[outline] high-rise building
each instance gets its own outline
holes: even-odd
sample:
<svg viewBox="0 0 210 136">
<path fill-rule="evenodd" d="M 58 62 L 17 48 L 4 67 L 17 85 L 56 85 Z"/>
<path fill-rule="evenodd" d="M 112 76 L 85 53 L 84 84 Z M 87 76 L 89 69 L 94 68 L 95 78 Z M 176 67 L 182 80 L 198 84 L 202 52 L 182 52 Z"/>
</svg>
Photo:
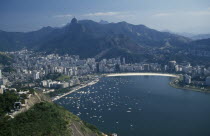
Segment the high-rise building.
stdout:
<svg viewBox="0 0 210 136">
<path fill-rule="evenodd" d="M 125 62 L 125 58 L 123 56 L 123 64 L 127 64 Z"/>
<path fill-rule="evenodd" d="M 42 82 L 41 80 L 41 84 L 43 87 L 47 87 L 47 82 L 48 81 L 44 80 Z"/>
<path fill-rule="evenodd" d="M 0 79 L 2 79 L 2 71 L 0 69 Z"/>
<path fill-rule="evenodd" d="M 144 71 L 149 71 L 150 69 L 149 64 L 144 64 Z"/>
<path fill-rule="evenodd" d="M 40 78 L 39 75 L 41 73 L 37 72 L 34 72 L 33 76 L 34 80 L 36 80 Z"/>
<path fill-rule="evenodd" d="M 184 80 L 186 84 L 190 84 L 191 82 L 191 76 L 190 76 L 186 74 L 184 77 Z"/>
<path fill-rule="evenodd" d="M 210 86 L 210 76 L 206 78 L 206 85 L 209 86 Z"/>
<path fill-rule="evenodd" d="M 169 61 L 169 69 L 170 71 L 174 71 L 175 70 L 176 62 L 177 61 Z"/>
</svg>

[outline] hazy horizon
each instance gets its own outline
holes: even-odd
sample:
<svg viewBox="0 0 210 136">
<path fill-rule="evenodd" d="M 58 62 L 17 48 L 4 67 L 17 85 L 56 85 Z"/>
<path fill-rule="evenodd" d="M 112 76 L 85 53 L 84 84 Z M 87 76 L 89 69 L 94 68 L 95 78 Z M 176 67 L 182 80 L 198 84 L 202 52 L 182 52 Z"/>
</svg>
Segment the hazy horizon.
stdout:
<svg viewBox="0 0 210 136">
<path fill-rule="evenodd" d="M 92 20 L 98 22 L 101 20 L 105 20 L 109 22 L 115 22 L 113 23 L 124 21 L 135 25 L 142 24 L 154 29 L 161 31 L 165 30 L 177 33 L 184 33 L 203 34 L 210 33 L 210 1 L 206 0 L 184 0 L 186 1 L 178 0 L 162 0 L 158 1 L 152 0 L 131 0 L 116 0 L 114 1 L 110 0 L 102 1 L 92 0 L 88 1 L 80 0 L 77 1 L 73 0 L 63 0 L 59 1 L 55 0 L 47 0 L 43 1 L 39 0 L 34 1 L 32 0 L 23 0 L 21 1 L 12 0 L 8 1 L 0 1 L 0 16 L 1 20 L 0 25 L 0 30 L 18 32 L 26 32 L 40 29 L 40 28 L 48 26 L 57 27 L 61 27 L 70 22 L 70 21 L 74 16 L 80 20 Z"/>
</svg>

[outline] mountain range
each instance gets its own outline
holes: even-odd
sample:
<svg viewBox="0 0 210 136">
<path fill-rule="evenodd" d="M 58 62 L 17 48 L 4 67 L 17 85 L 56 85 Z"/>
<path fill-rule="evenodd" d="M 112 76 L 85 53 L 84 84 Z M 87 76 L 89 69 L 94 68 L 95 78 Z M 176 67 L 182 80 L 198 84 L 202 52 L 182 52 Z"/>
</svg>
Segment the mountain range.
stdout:
<svg viewBox="0 0 210 136">
<path fill-rule="evenodd" d="M 11 51 L 18 50 L 24 48 L 28 49 L 32 49 L 36 51 L 43 51 L 47 53 L 71 54 L 75 55 L 79 55 L 83 58 L 94 57 L 98 59 L 102 58 L 117 57 L 123 56 L 129 58 L 146 58 L 151 50 L 165 50 L 163 49 L 172 50 L 180 50 L 189 48 L 193 45 L 194 46 L 202 44 L 202 49 L 209 47 L 209 42 L 204 40 L 200 40 L 194 41 L 189 38 L 175 34 L 167 32 L 161 32 L 147 27 L 143 25 L 133 25 L 125 22 L 113 23 L 109 23 L 105 21 L 100 21 L 99 23 L 89 20 L 84 20 L 78 21 L 74 18 L 65 26 L 60 28 L 46 27 L 36 31 L 23 33 L 24 32 L 10 32 L 0 31 L 0 51 Z"/>
<path fill-rule="evenodd" d="M 181 36 L 187 37 L 193 40 L 199 40 L 206 39 L 210 38 L 210 34 L 199 34 L 185 33 L 176 33 L 179 35 L 183 35 Z"/>
</svg>

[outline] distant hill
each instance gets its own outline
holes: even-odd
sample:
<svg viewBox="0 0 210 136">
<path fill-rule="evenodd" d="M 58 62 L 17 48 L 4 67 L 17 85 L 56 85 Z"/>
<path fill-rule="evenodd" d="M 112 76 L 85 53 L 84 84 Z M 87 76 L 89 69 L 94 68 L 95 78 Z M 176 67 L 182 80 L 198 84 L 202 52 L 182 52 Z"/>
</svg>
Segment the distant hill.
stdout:
<svg viewBox="0 0 210 136">
<path fill-rule="evenodd" d="M 98 58 L 109 57 L 110 55 L 114 57 L 123 56 L 130 56 L 134 57 L 141 56 L 147 51 L 151 49 L 167 47 L 174 48 L 184 48 L 192 41 L 188 38 L 166 32 L 161 32 L 147 27 L 143 25 L 133 25 L 125 22 L 113 23 L 104 23 L 104 21 L 99 23 L 89 20 L 77 21 L 75 17 L 71 22 L 64 27 L 60 28 L 45 27 L 37 31 L 30 32 L 26 33 L 16 33 L 0 31 L 0 51 L 8 51 L 17 50 L 23 48 L 33 49 L 39 51 L 45 51 L 48 53 L 53 53 L 66 54 L 66 53 L 79 55 L 82 57 L 94 57 Z M 111 53 L 116 53 L 116 55 Z"/>
<path fill-rule="evenodd" d="M 2 52 L 0 52 L 0 64 L 4 65 L 8 65 L 12 63 L 11 62 L 13 61 L 13 58 L 10 56 L 9 56 L 6 54 Z"/>
<path fill-rule="evenodd" d="M 191 44 L 193 48 L 199 49 L 207 51 L 210 51 L 210 38 L 206 39 L 198 40 L 192 42 Z"/>
<path fill-rule="evenodd" d="M 210 38 L 210 34 L 198 34 L 200 35 L 195 35 L 191 37 L 190 38 L 194 40 L 199 40 L 206 39 Z"/>
<path fill-rule="evenodd" d="M 181 36 L 187 37 L 193 40 L 199 40 L 206 39 L 210 38 L 210 34 L 199 34 L 185 33 L 176 33 L 179 35 L 183 35 Z"/>
<path fill-rule="evenodd" d="M 102 20 L 98 23 L 101 24 L 109 24 L 109 22 L 104 20 Z"/>
</svg>

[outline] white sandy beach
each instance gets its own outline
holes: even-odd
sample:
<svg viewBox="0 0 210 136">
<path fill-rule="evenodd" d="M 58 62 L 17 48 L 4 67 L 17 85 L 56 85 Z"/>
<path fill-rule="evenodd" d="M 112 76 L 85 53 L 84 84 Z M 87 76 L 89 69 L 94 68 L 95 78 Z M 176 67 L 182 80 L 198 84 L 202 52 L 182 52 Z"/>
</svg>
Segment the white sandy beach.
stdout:
<svg viewBox="0 0 210 136">
<path fill-rule="evenodd" d="M 111 74 L 103 74 L 108 77 L 124 76 L 160 76 L 175 77 L 179 77 L 178 75 L 172 74 L 156 73 L 115 73 Z M 94 84 L 98 82 L 100 80 L 98 79 L 96 80 L 91 82 L 87 84 L 82 85 L 74 88 L 70 91 L 69 92 L 64 94 L 60 96 L 57 96 L 52 99 L 52 101 L 55 101 L 61 98 L 74 92 L 78 90 L 87 86 L 93 85 Z"/>
<path fill-rule="evenodd" d="M 124 76 L 161 76 L 176 77 L 180 77 L 178 75 L 172 74 L 157 73 L 118 73 L 114 74 L 106 74 L 107 77 Z"/>
</svg>

